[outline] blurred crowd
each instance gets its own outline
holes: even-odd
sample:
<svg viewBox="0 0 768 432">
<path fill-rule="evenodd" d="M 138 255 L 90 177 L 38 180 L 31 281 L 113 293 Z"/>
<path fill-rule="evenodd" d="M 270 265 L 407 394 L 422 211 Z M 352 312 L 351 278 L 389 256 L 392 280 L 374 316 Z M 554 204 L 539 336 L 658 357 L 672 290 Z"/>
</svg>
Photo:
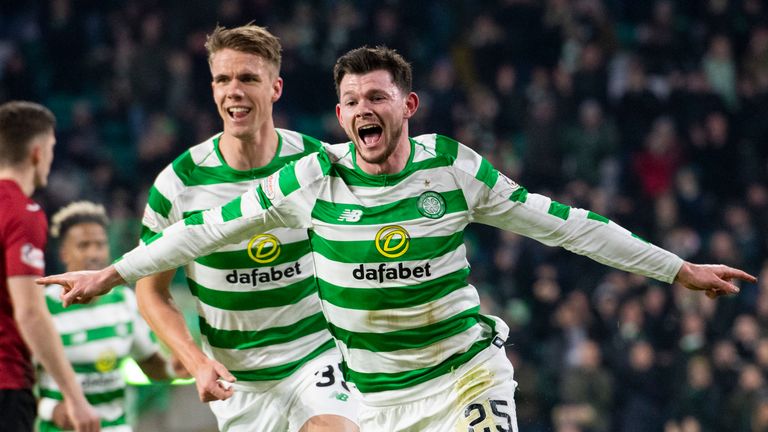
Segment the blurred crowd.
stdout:
<svg viewBox="0 0 768 432">
<path fill-rule="evenodd" d="M 39 197 L 50 213 L 72 200 L 85 198 L 106 204 L 112 217 L 128 226 L 120 252 L 134 245 L 146 192 L 160 169 L 188 147 L 206 139 L 221 128 L 212 99 L 204 39 L 217 23 L 230 27 L 253 21 L 280 36 L 283 47 L 284 95 L 275 107 L 276 124 L 334 142 L 346 140 L 334 116 L 335 97 L 331 71 L 337 55 L 360 45 L 386 45 L 400 51 L 414 66 L 414 88 L 422 98 L 419 113 L 411 123 L 412 135 L 436 132 L 455 138 L 484 154 L 496 167 L 529 189 L 570 205 L 594 210 L 687 260 L 728 264 L 761 276 L 759 286 L 743 285 L 740 296 L 712 301 L 702 295 L 612 270 L 583 258 L 495 229 L 474 225 L 466 233 L 475 283 L 487 311 L 503 317 L 512 329 L 508 350 L 516 367 L 518 420 L 522 431 L 599 432 L 615 431 L 742 432 L 768 431 L 768 120 L 768 6 L 761 0 L 472 0 L 370 1 L 188 0 L 158 1 L 53 0 L 0 3 L 0 100 L 31 99 L 48 105 L 58 117 L 56 158 L 49 188 Z"/>
</svg>

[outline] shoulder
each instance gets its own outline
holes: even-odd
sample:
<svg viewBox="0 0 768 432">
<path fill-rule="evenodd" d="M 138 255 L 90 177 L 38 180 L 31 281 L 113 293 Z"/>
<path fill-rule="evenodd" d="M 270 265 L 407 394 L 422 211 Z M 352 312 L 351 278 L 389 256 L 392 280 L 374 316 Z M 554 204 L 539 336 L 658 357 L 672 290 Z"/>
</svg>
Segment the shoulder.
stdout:
<svg viewBox="0 0 768 432">
<path fill-rule="evenodd" d="M 282 140 L 281 157 L 290 157 L 296 155 L 305 155 L 319 151 L 326 143 L 314 137 L 295 131 L 278 128 L 276 129 Z"/>
<path fill-rule="evenodd" d="M 465 146 L 455 139 L 439 134 L 433 133 L 416 136 L 412 138 L 415 144 L 416 157 L 420 155 L 424 158 L 431 156 L 437 158 L 444 159 L 449 162 L 453 162 L 459 157 L 461 148 Z"/>
<path fill-rule="evenodd" d="M 21 235 L 25 238 L 32 240 L 37 239 L 44 242 L 47 234 L 47 219 L 41 206 L 25 195 L 21 191 L 12 187 L 0 188 L 0 200 L 3 204 L 0 208 L 0 229 L 4 235 L 15 236 Z"/>
<path fill-rule="evenodd" d="M 221 164 L 216 154 L 215 143 L 219 136 L 218 134 L 188 149 L 181 154 L 162 170 L 157 176 L 149 195 L 159 194 L 167 200 L 172 201 L 188 186 L 192 179 L 196 170 L 202 166 L 217 166 Z"/>
<path fill-rule="evenodd" d="M 468 146 L 452 138 L 438 134 L 430 134 L 414 137 L 413 139 L 416 144 L 415 149 L 414 161 L 423 160 L 433 158 L 435 166 L 444 166 L 451 167 L 455 173 L 468 175 L 473 177 L 484 176 L 494 177 L 497 172 L 485 158 Z"/>
<path fill-rule="evenodd" d="M 189 148 L 180 155 L 169 165 L 162 171 L 158 179 L 174 176 L 179 179 L 181 183 L 186 184 L 196 170 L 202 166 L 218 166 L 222 164 L 216 153 L 216 147 L 220 134 L 217 134 L 202 142 Z"/>
<path fill-rule="evenodd" d="M 343 142 L 345 143 L 325 144 L 322 152 L 329 162 L 335 164 L 351 164 L 352 158 L 352 142 Z"/>
</svg>

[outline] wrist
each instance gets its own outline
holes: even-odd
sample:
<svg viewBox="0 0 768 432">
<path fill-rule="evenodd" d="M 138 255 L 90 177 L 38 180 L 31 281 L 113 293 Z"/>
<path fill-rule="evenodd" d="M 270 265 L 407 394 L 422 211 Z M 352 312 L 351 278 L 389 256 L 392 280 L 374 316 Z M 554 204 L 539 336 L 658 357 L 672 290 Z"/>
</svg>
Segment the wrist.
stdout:
<svg viewBox="0 0 768 432">
<path fill-rule="evenodd" d="M 691 263 L 688 262 L 684 260 L 674 279 L 674 282 L 679 282 L 683 283 L 688 280 L 690 275 L 692 271 L 691 267 Z"/>
</svg>

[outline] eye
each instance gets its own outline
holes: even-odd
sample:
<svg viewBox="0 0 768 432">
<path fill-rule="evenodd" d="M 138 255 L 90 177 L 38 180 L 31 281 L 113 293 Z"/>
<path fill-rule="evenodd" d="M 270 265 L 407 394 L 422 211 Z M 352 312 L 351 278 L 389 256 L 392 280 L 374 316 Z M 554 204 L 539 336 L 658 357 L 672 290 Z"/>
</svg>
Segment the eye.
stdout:
<svg viewBox="0 0 768 432">
<path fill-rule="evenodd" d="M 352 100 L 349 100 L 344 103 L 345 106 L 350 107 L 354 106 L 356 103 L 356 102 Z"/>
</svg>

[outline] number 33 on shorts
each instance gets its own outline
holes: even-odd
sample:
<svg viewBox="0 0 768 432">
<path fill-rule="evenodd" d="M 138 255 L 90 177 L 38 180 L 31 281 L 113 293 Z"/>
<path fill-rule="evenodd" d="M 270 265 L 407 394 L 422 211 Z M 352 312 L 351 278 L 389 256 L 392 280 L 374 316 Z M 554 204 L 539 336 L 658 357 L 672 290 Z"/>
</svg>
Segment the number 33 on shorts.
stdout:
<svg viewBox="0 0 768 432">
<path fill-rule="evenodd" d="M 341 378 L 340 365 L 338 369 L 336 369 L 331 365 L 326 365 L 324 368 L 315 372 L 315 376 L 318 378 L 315 384 L 318 387 L 328 387 L 332 386 L 338 382 L 345 391 L 349 393 L 349 389 L 345 381 Z M 341 400 L 344 400 L 349 397 L 347 394 L 337 392 L 336 397 Z"/>
<path fill-rule="evenodd" d="M 468 404 L 463 411 L 462 416 L 456 426 L 455 432 L 515 432 L 512 423 L 512 416 L 510 415 L 511 405 L 508 401 L 492 399 Z"/>
</svg>

